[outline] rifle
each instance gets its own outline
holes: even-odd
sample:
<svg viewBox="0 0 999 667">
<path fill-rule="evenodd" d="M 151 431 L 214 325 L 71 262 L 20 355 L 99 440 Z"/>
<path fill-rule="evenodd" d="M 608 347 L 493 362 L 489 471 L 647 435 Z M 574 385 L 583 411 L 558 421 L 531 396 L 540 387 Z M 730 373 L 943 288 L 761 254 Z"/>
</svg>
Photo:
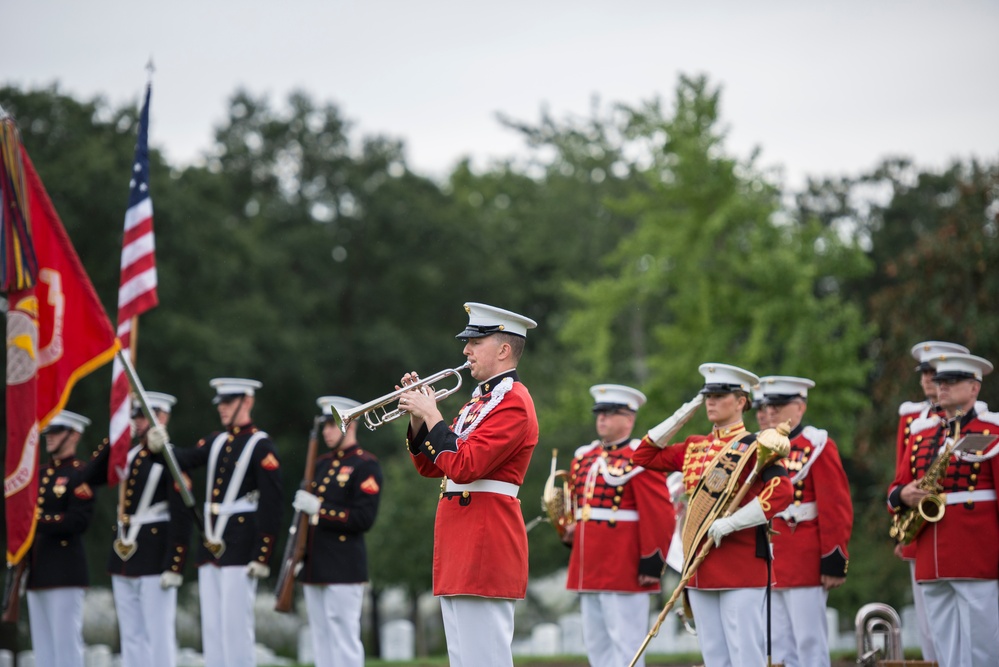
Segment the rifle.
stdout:
<svg viewBox="0 0 999 667">
<path fill-rule="evenodd" d="M 302 561 L 305 553 L 308 530 L 309 515 L 296 510 L 292 520 L 275 589 L 275 611 L 287 613 L 293 611 L 295 577 L 297 568 Z M 306 490 L 311 486 L 314 476 L 315 462 L 317 454 L 319 432 L 325 420 L 325 417 L 317 417 L 310 432 L 307 451 L 304 476 L 300 488 Z"/>
<path fill-rule="evenodd" d="M 0 621 L 8 623 L 17 623 L 19 618 L 20 600 L 22 590 L 26 581 L 28 555 L 26 553 L 17 564 L 8 566 L 6 575 L 2 615 L 0 615 Z"/>
</svg>

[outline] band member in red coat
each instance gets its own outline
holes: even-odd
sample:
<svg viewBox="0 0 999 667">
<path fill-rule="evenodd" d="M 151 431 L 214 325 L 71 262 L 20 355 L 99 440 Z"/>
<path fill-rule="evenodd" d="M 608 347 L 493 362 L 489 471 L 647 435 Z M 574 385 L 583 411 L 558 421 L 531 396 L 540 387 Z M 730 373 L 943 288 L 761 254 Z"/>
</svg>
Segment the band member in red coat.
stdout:
<svg viewBox="0 0 999 667">
<path fill-rule="evenodd" d="M 738 471 L 736 490 L 747 479 L 756 462 L 755 434 L 746 431 L 742 414 L 750 408 L 750 390 L 760 379 L 746 370 L 725 364 L 705 363 L 698 368 L 706 381 L 702 391 L 707 414 L 714 427 L 710 434 L 690 436 L 680 443 L 668 444 L 670 419 L 649 431 L 633 455 L 633 462 L 650 470 L 681 471 L 690 497 L 684 529 L 685 558 L 689 562 L 708 538 L 716 544 L 687 584 L 705 667 L 740 667 L 766 664 L 764 613 L 765 595 L 769 582 L 767 522 L 791 503 L 792 489 L 785 466 L 779 461 L 766 466 L 753 483 L 740 506 L 731 516 L 716 519 L 706 527 L 702 522 L 721 501 L 717 491 L 726 487 L 731 475 Z"/>
<path fill-rule="evenodd" d="M 517 495 L 538 439 L 538 422 L 532 398 L 515 370 L 524 348 L 527 330 L 537 325 L 533 320 L 509 311 L 478 303 L 465 303 L 469 321 L 457 338 L 466 342 L 463 352 L 470 365 L 470 374 L 480 383 L 449 429 L 431 392 L 420 386 L 402 394 L 398 406 L 411 414 L 407 442 L 416 469 L 425 477 L 445 477 L 435 523 L 433 577 L 435 594 L 440 598 L 451 667 L 510 667 L 512 663 L 514 600 L 526 597 L 528 562 L 526 529 Z M 419 380 L 415 373 L 407 373 L 400 383 L 406 387 Z"/>
<path fill-rule="evenodd" d="M 933 379 L 936 372 L 931 360 L 944 353 L 969 353 L 968 348 L 954 343 L 937 341 L 924 341 L 913 346 L 911 353 L 918 363 L 915 369 L 919 374 L 924 401 L 906 401 L 900 405 L 896 439 L 896 455 L 895 476 L 887 491 L 889 495 L 900 486 L 901 476 L 910 469 L 912 452 L 907 444 L 912 422 L 922 420 L 932 415 L 943 415 L 937 401 L 937 386 Z M 904 546 L 900 544 L 895 547 L 895 555 L 909 564 L 911 586 L 923 659 L 929 661 L 937 661 L 932 639 L 932 626 L 926 614 L 923 590 L 917 583 L 915 577 L 915 542 Z M 889 503 L 888 511 L 893 511 Z"/>
<path fill-rule="evenodd" d="M 936 522 L 927 522 L 916 535 L 916 580 L 923 588 L 927 613 L 932 620 L 934 645 L 940 667 L 983 667 L 996 664 L 995 650 L 999 643 L 999 512 L 996 487 L 999 476 L 999 442 L 996 438 L 999 413 L 979 413 L 976 403 L 983 377 L 994 369 L 990 361 L 969 354 L 942 354 L 931 361 L 936 369 L 937 397 L 944 414 L 912 422 L 907 442 L 912 451 L 911 467 L 900 476 L 900 485 L 889 497 L 889 503 L 899 513 L 916 507 L 921 500 L 934 493 L 943 504 Z M 953 452 L 940 467 L 933 466 L 948 446 L 970 434 L 984 434 L 990 436 L 975 448 Z M 927 475 L 935 484 L 923 482 Z"/>
<path fill-rule="evenodd" d="M 562 541 L 572 546 L 566 589 L 580 592 L 584 642 L 591 667 L 619 667 L 628 663 L 648 630 L 650 594 L 660 592 L 660 582 L 675 524 L 675 512 L 663 472 L 652 472 L 633 464 L 631 457 L 641 440 L 631 438 L 637 411 L 646 401 L 645 395 L 630 387 L 612 384 L 591 386 L 598 439 L 576 450 L 570 469 L 570 482 L 575 499 L 577 521 L 565 533 Z M 636 665 L 644 665 L 644 657 Z"/>
<path fill-rule="evenodd" d="M 852 531 L 853 513 L 849 484 L 836 444 L 826 431 L 801 423 L 807 408 L 808 391 L 815 386 L 811 379 L 784 376 L 768 376 L 760 380 L 767 418 L 771 424 L 789 423 L 791 452 L 785 462 L 795 491 L 792 504 L 775 516 L 772 522 L 775 588 L 773 596 L 773 661 L 789 667 L 818 667 L 830 665 L 826 611 L 828 591 L 845 583 L 848 565 L 848 543 Z"/>
<path fill-rule="evenodd" d="M 300 574 L 308 613 L 316 667 L 363 667 L 365 655 L 361 635 L 361 618 L 365 585 L 368 580 L 367 552 L 364 535 L 373 527 L 377 514 L 383 482 L 382 470 L 376 457 L 359 446 L 357 437 L 358 421 L 349 422 L 345 433 L 340 430 L 331 410 L 346 411 L 361 405 L 355 400 L 339 396 L 323 396 L 316 401 L 324 417 L 321 434 L 328 451 L 316 459 L 311 487 L 296 491 L 293 508 L 310 515 L 307 549 Z"/>
</svg>

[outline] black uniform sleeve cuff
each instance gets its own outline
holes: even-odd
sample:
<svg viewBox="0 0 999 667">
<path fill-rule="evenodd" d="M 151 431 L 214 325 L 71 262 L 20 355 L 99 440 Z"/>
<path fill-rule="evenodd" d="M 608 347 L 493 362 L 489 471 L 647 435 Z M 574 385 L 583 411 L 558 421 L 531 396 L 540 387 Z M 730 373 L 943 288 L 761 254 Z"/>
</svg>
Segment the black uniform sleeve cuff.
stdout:
<svg viewBox="0 0 999 667">
<path fill-rule="evenodd" d="M 457 452 L 457 439 L 443 421 L 439 422 L 427 433 L 425 438 L 416 441 L 415 445 L 420 453 L 421 452 L 433 462 L 438 455 L 444 452 Z"/>
<path fill-rule="evenodd" d="M 639 574 L 658 578 L 662 576 L 665 564 L 665 561 L 660 552 L 657 551 L 654 555 L 641 558 L 639 564 Z"/>
<path fill-rule="evenodd" d="M 419 443 L 424 442 L 427 438 L 427 430 L 425 424 L 420 426 L 420 428 L 415 434 L 408 430 L 407 439 L 407 448 L 412 455 L 416 455 L 420 452 Z"/>
<path fill-rule="evenodd" d="M 902 487 L 901 485 L 894 488 L 888 496 L 888 503 L 893 511 L 897 512 L 905 508 L 905 506 L 901 498 Z"/>
<path fill-rule="evenodd" d="M 821 558 L 820 571 L 822 575 L 837 577 L 846 577 L 848 566 L 848 561 L 838 547 L 833 552 Z"/>
</svg>

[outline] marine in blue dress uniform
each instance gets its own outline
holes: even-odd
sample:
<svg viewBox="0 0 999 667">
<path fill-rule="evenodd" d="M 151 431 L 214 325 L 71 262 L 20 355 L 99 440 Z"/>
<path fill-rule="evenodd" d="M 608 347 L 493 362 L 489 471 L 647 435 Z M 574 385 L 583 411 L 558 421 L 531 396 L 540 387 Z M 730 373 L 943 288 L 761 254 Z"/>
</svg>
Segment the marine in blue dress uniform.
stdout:
<svg viewBox="0 0 999 667">
<path fill-rule="evenodd" d="M 268 576 L 282 516 L 283 495 L 279 460 L 274 442 L 251 421 L 256 392 L 262 385 L 258 380 L 236 378 L 215 378 L 209 382 L 216 392 L 215 403 L 223 428 L 200 440 L 195 448 L 175 450 L 178 462 L 184 470 L 206 466 L 203 542 L 197 553 L 203 649 L 206 664 L 227 667 L 251 666 L 255 664 L 254 600 L 258 581 Z"/>
<path fill-rule="evenodd" d="M 76 458 L 77 447 L 90 419 L 64 409 L 52 419 L 43 432 L 46 452 L 50 457 L 48 464 L 41 467 L 35 539 L 30 552 L 27 592 L 31 638 L 37 667 L 84 667 L 84 648 L 82 634 L 84 590 L 89 584 L 88 568 L 83 539 L 92 519 L 95 499 L 93 489 L 79 477 L 85 463 Z"/>
<path fill-rule="evenodd" d="M 367 556 L 364 535 L 375 524 L 383 481 L 382 470 L 376 457 L 359 446 L 357 439 L 358 421 L 352 421 L 344 434 L 334 420 L 331 409 L 348 410 L 359 405 L 358 401 L 338 396 L 323 396 L 316 401 L 325 418 L 322 427 L 322 438 L 329 451 L 316 459 L 311 486 L 296 492 L 294 507 L 310 516 L 306 551 L 299 577 L 303 584 L 311 631 L 316 667 L 363 667 L 364 652 L 360 631 L 364 586 L 368 579 Z"/>
<path fill-rule="evenodd" d="M 118 489 L 118 519 L 113 534 L 107 565 L 111 580 L 120 632 L 122 663 L 124 667 L 170 667 L 176 664 L 176 622 L 177 588 L 182 584 L 194 515 L 184 504 L 162 454 L 153 454 L 146 445 L 151 425 L 137 404 L 132 409 L 133 441 L 127 456 L 126 473 Z M 107 484 L 110 448 L 104 443 L 95 454 L 83 473 L 91 485 Z M 149 391 L 146 396 L 159 424 L 166 427 L 177 399 L 169 394 Z"/>
</svg>

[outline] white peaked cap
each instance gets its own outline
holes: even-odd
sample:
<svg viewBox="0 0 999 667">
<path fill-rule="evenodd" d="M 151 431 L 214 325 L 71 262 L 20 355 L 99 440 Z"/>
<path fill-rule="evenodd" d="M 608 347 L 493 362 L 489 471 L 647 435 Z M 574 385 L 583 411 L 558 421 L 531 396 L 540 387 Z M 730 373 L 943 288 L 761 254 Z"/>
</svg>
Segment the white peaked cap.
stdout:
<svg viewBox="0 0 999 667">
<path fill-rule="evenodd" d="M 964 346 L 955 343 L 939 341 L 925 341 L 914 345 L 910 353 L 919 363 L 915 370 L 920 371 L 933 370 L 933 360 L 943 354 L 948 354 L 957 353 L 966 354 L 971 351 Z"/>
<path fill-rule="evenodd" d="M 993 371 L 993 364 L 984 358 L 968 354 L 953 353 L 955 354 L 942 354 L 930 361 L 935 366 L 936 372 L 934 379 L 957 378 L 975 379 L 981 381 L 983 377 Z"/>
<path fill-rule="evenodd" d="M 344 412 L 362 405 L 357 401 L 352 399 L 339 396 L 323 396 L 317 399 L 317 405 L 320 409 L 322 414 L 328 416 L 333 416 L 332 408 L 335 407 L 339 412 Z"/>
<path fill-rule="evenodd" d="M 759 377 L 747 370 L 732 365 L 717 363 L 704 363 L 699 366 L 699 372 L 705 377 L 705 384 L 700 393 L 704 394 L 715 393 L 728 393 L 739 391 L 750 393 L 753 387 L 759 383 Z"/>
<path fill-rule="evenodd" d="M 170 414 L 172 410 L 172 407 L 176 404 L 177 400 L 175 396 L 161 392 L 147 391 L 146 396 L 150 409 L 159 411 Z M 133 405 L 137 407 L 139 402 L 133 400 Z"/>
<path fill-rule="evenodd" d="M 262 387 L 262 383 L 256 380 L 239 378 L 215 378 L 209 381 L 210 386 L 215 389 L 218 396 L 239 395 L 254 396 L 255 390 Z"/>
<path fill-rule="evenodd" d="M 622 407 L 636 411 L 647 402 L 646 396 L 639 390 L 624 385 L 612 384 L 600 384 L 592 386 L 589 390 L 595 401 L 593 408 L 594 412 Z"/>
<path fill-rule="evenodd" d="M 789 376 L 768 376 L 760 379 L 760 387 L 764 403 L 778 403 L 787 402 L 795 398 L 807 399 L 808 390 L 816 385 L 811 379 Z"/>
<path fill-rule="evenodd" d="M 469 302 L 464 304 L 469 320 L 465 330 L 458 334 L 455 338 L 464 339 L 481 337 L 501 332 L 526 337 L 527 330 L 535 328 L 538 324 L 532 319 L 504 309 L 480 303 Z"/>
<path fill-rule="evenodd" d="M 757 409 L 762 407 L 763 401 L 763 391 L 761 386 L 759 384 L 752 386 L 752 405 L 753 409 Z M 762 382 L 765 378 L 761 379 L 761 383 Z"/>
<path fill-rule="evenodd" d="M 47 426 L 47 429 L 59 426 L 69 428 L 82 434 L 91 423 L 91 420 L 79 414 L 66 410 L 62 410 L 53 417 Z"/>
</svg>

